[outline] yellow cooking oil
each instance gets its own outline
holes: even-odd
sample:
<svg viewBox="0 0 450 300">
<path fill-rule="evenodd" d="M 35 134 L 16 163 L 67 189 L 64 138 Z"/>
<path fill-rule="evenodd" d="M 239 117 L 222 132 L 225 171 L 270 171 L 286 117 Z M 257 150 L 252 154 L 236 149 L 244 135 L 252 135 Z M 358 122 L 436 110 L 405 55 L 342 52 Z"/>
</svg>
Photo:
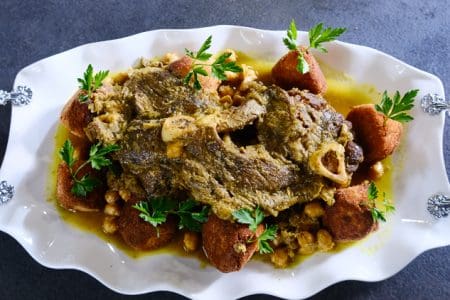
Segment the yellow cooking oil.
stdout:
<svg viewBox="0 0 450 300">
<path fill-rule="evenodd" d="M 201 267 L 207 266 L 207 262 L 201 248 L 193 253 L 187 253 L 183 248 L 182 244 L 183 234 L 179 233 L 169 245 L 153 251 L 141 251 L 132 249 L 123 243 L 120 236 L 107 234 L 102 231 L 102 224 L 104 216 L 103 212 L 98 212 L 90 213 L 69 211 L 59 206 L 56 199 L 56 184 L 57 168 L 61 160 L 59 157 L 59 150 L 69 135 L 68 131 L 60 124 L 57 128 L 54 139 L 54 146 L 53 161 L 50 166 L 47 190 L 48 192 L 48 201 L 52 202 L 63 220 L 72 226 L 80 230 L 94 234 L 106 242 L 111 244 L 133 258 L 137 258 L 164 253 L 168 253 L 180 256 L 195 257 L 199 259 Z M 320 63 L 322 70 L 327 80 L 328 89 L 324 97 L 336 110 L 345 116 L 353 106 L 366 103 L 374 103 L 378 102 L 381 96 L 380 92 L 372 85 L 357 83 L 348 75 L 322 63 Z M 238 64 L 245 64 L 252 67 L 258 73 L 258 78 L 266 84 L 270 84 L 273 82 L 271 78 L 271 69 L 275 62 L 274 60 L 263 60 L 241 52 L 237 52 L 238 60 Z M 375 181 L 380 195 L 385 194 L 386 198 L 392 200 L 392 174 L 393 166 L 391 158 L 388 158 L 382 162 L 385 170 L 384 175 L 379 179 Z M 358 241 L 353 243 L 347 243 L 337 244 L 331 253 L 342 251 L 349 247 L 359 243 Z M 294 267 L 312 255 L 297 255 L 296 260 L 288 267 Z M 257 255 L 257 259 L 268 261 L 268 259 Z M 379 206 L 383 205 L 380 201 Z"/>
</svg>

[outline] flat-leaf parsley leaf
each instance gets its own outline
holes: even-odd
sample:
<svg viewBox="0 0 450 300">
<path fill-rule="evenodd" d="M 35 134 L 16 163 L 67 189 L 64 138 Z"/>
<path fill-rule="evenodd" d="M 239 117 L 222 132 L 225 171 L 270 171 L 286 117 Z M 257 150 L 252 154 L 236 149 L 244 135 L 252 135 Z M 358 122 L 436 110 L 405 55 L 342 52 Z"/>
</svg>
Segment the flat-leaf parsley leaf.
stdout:
<svg viewBox="0 0 450 300">
<path fill-rule="evenodd" d="M 238 223 L 245 224 L 249 224 L 249 229 L 255 233 L 259 224 L 261 224 L 264 219 L 264 214 L 259 206 L 253 211 L 244 208 L 236 211 L 232 213 L 233 217 L 235 218 Z M 275 225 L 266 225 L 263 233 L 257 238 L 248 240 L 247 242 L 251 243 L 257 240 L 259 251 L 262 254 L 272 253 L 273 251 L 272 247 L 270 246 L 269 241 L 273 240 L 276 238 L 278 227 Z"/>
<path fill-rule="evenodd" d="M 212 64 L 206 62 L 212 57 L 212 54 L 205 52 L 211 47 L 212 37 L 213 36 L 209 36 L 205 41 L 200 48 L 196 53 L 188 49 L 185 49 L 185 54 L 194 60 L 188 73 L 184 78 L 184 83 L 188 85 L 191 81 L 193 81 L 192 85 L 194 89 L 199 90 L 202 88 L 199 80 L 199 76 L 208 76 L 208 73 L 204 67 L 208 66 L 211 67 L 211 71 L 212 75 L 220 80 L 226 80 L 227 78 L 225 74 L 226 71 L 237 73 L 242 72 L 242 68 L 232 61 L 226 61 L 232 55 L 229 51 L 218 56 Z"/>
<path fill-rule="evenodd" d="M 378 208 L 376 204 L 376 200 L 378 197 L 378 190 L 374 182 L 371 182 L 368 187 L 368 200 L 369 200 L 367 204 L 370 209 L 372 217 L 374 221 L 381 221 L 386 222 L 386 214 L 395 211 L 395 207 L 386 199 L 385 194 L 384 192 L 383 195 L 383 207 L 382 209 Z"/>
<path fill-rule="evenodd" d="M 83 78 L 78 78 L 77 80 L 79 83 L 79 87 L 83 92 L 79 96 L 79 100 L 82 104 L 90 99 L 93 91 L 102 86 L 102 81 L 108 76 L 109 72 L 108 70 L 102 71 L 97 72 L 99 73 L 94 74 L 93 68 L 91 64 L 89 64 L 83 75 Z"/>
<path fill-rule="evenodd" d="M 414 107 L 415 96 L 416 97 L 419 91 L 418 89 L 414 89 L 407 92 L 401 98 L 399 91 L 396 91 L 392 99 L 387 95 L 387 91 L 384 91 L 380 104 L 375 105 L 375 109 L 379 112 L 383 113 L 386 117 L 400 122 L 405 123 L 414 119 L 406 112 L 410 110 Z"/>
<path fill-rule="evenodd" d="M 89 193 L 93 191 L 96 186 L 100 185 L 101 181 L 96 178 L 89 175 L 85 175 L 81 178 L 77 178 L 79 173 L 86 165 L 90 164 L 93 169 L 99 170 L 103 167 L 112 165 L 112 162 L 105 156 L 110 153 L 118 150 L 121 148 L 116 145 L 110 145 L 103 147 L 98 144 L 95 144 L 91 146 L 89 154 L 89 159 L 83 163 L 74 171 L 73 167 L 76 161 L 77 161 L 74 156 L 74 148 L 70 140 L 66 140 L 59 152 L 61 158 L 67 165 L 74 183 L 71 190 L 74 195 L 81 197 L 85 197 Z"/>
<path fill-rule="evenodd" d="M 156 197 L 148 199 L 147 201 L 140 201 L 132 207 L 140 211 L 139 217 L 153 226 L 156 227 L 158 236 L 159 236 L 158 226 L 167 221 L 167 216 L 170 214 L 179 216 L 179 223 L 178 225 L 179 229 L 186 229 L 197 232 L 201 231 L 201 224 L 207 221 L 209 213 L 209 206 L 204 206 L 192 199 L 181 202 L 177 205 L 176 201 L 166 197 Z"/>
<path fill-rule="evenodd" d="M 308 73 L 310 69 L 308 64 L 304 57 L 304 52 L 307 52 L 309 49 L 314 48 L 320 50 L 318 51 L 327 52 L 326 48 L 324 48 L 322 44 L 326 42 L 329 42 L 334 40 L 346 31 L 346 28 L 333 28 L 329 27 L 324 29 L 323 23 L 320 23 L 311 28 L 308 33 L 309 39 L 309 47 L 302 49 L 298 47 L 297 42 L 297 30 L 296 25 L 294 20 L 292 20 L 286 34 L 286 38 L 283 38 L 283 42 L 289 50 L 297 50 L 298 53 L 296 69 L 302 74 Z"/>
</svg>

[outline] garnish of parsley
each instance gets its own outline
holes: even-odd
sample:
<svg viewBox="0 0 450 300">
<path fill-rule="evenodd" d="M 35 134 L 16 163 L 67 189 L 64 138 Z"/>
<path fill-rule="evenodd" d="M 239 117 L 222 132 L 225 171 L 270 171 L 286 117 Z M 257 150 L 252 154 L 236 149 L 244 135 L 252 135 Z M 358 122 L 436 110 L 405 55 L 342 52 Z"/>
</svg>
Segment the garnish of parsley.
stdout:
<svg viewBox="0 0 450 300">
<path fill-rule="evenodd" d="M 330 28 L 332 27 L 324 28 L 323 23 L 319 23 L 309 30 L 308 34 L 309 38 L 309 46 L 304 50 L 307 51 L 312 48 L 316 49 L 322 52 L 326 53 L 327 49 L 323 47 L 323 43 L 332 41 L 334 40 L 346 31 L 346 28 Z M 297 30 L 296 25 L 294 20 L 292 20 L 289 27 L 287 31 L 287 36 L 283 38 L 283 42 L 289 50 L 298 50 L 297 66 L 296 68 L 301 74 L 305 74 L 309 72 L 309 66 L 307 62 L 304 57 L 303 51 L 298 48 L 297 41 Z"/>
<path fill-rule="evenodd" d="M 369 205 L 371 212 L 372 217 L 374 221 L 381 221 L 386 222 L 386 214 L 390 213 L 395 211 L 395 207 L 387 200 L 384 193 L 383 194 L 383 209 L 381 209 L 376 206 L 376 202 L 375 202 L 378 197 L 378 191 L 376 186 L 372 181 L 369 185 L 368 190 L 368 195 Z"/>
<path fill-rule="evenodd" d="M 384 91 L 380 104 L 375 105 L 375 109 L 383 114 L 388 118 L 404 123 L 411 121 L 414 118 L 407 113 L 407 112 L 413 108 L 415 99 L 419 91 L 418 89 L 407 91 L 402 98 L 398 90 L 391 99 L 388 95 L 386 91 Z"/>
<path fill-rule="evenodd" d="M 83 75 L 83 78 L 79 78 L 76 80 L 80 83 L 79 88 L 84 92 L 79 95 L 79 101 L 82 103 L 87 102 L 91 97 L 93 91 L 102 86 L 102 81 L 108 76 L 109 72 L 108 70 L 104 71 L 100 71 L 94 74 L 93 66 L 90 63 Z"/>
<path fill-rule="evenodd" d="M 100 180 L 88 174 L 84 175 L 83 177 L 79 178 L 78 174 L 86 165 L 91 164 L 92 169 L 99 170 L 112 164 L 111 160 L 106 157 L 106 155 L 120 149 L 118 145 L 111 145 L 103 147 L 98 144 L 91 146 L 89 154 L 89 159 L 82 164 L 75 170 L 73 167 L 77 160 L 74 158 L 74 148 L 70 140 L 66 140 L 59 152 L 61 159 L 66 163 L 69 168 L 72 179 L 74 183 L 70 193 L 80 197 L 85 197 L 89 193 L 93 191 L 95 187 L 100 184 Z"/>
<path fill-rule="evenodd" d="M 200 48 L 196 53 L 188 49 L 185 49 L 185 54 L 189 57 L 193 59 L 193 63 L 189 72 L 184 79 L 184 83 L 188 85 L 190 84 L 192 77 L 193 79 L 193 88 L 200 91 L 202 87 L 198 79 L 199 76 L 208 76 L 208 72 L 203 68 L 210 65 L 212 75 L 220 80 L 226 80 L 227 78 L 225 74 L 226 71 L 237 73 L 242 72 L 242 68 L 235 63 L 227 60 L 232 54 L 228 52 L 222 54 L 211 64 L 206 62 L 212 57 L 212 54 L 205 52 L 211 47 L 212 37 L 213 36 L 209 36 L 205 41 Z"/>
<path fill-rule="evenodd" d="M 204 206 L 194 200 L 190 199 L 179 203 L 167 197 L 154 197 L 149 199 L 146 201 L 141 201 L 132 206 L 140 212 L 139 217 L 156 228 L 158 238 L 159 236 L 159 231 L 158 226 L 166 222 L 169 214 L 176 215 L 180 218 L 179 219 L 178 229 L 183 229 L 185 228 L 191 231 L 199 232 L 203 223 L 207 222 L 209 211 L 209 206 Z"/>
<path fill-rule="evenodd" d="M 264 214 L 259 206 L 254 210 L 252 211 L 248 209 L 241 209 L 231 213 L 238 223 L 244 224 L 248 224 L 250 230 L 256 233 L 257 228 L 259 224 L 261 224 L 264 219 Z M 254 239 L 251 239 L 247 242 L 251 243 L 257 241 L 260 254 L 266 254 L 274 252 L 271 246 L 270 247 L 269 241 L 276 239 L 278 227 L 275 225 L 266 225 L 263 233 L 258 237 Z"/>
</svg>

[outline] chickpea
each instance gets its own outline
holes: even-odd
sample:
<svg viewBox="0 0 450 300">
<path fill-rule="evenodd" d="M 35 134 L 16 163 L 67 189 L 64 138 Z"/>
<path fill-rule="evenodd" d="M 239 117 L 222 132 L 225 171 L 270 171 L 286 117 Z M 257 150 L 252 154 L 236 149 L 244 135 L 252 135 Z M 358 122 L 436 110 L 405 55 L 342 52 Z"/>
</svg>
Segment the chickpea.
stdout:
<svg viewBox="0 0 450 300">
<path fill-rule="evenodd" d="M 222 97 L 221 97 L 219 101 L 223 104 L 228 107 L 232 105 L 233 104 L 233 100 L 231 96 L 230 95 L 226 95 Z"/>
<path fill-rule="evenodd" d="M 105 193 L 105 199 L 107 203 L 112 204 L 117 203 L 115 202 L 119 201 L 120 197 L 119 193 L 117 191 L 109 190 Z"/>
<path fill-rule="evenodd" d="M 241 253 L 245 253 L 247 250 L 246 244 L 244 243 L 235 243 L 233 246 L 234 251 L 239 254 Z"/>
<path fill-rule="evenodd" d="M 334 248 L 335 244 L 331 235 L 329 232 L 323 229 L 320 229 L 317 233 L 317 237 L 318 249 L 321 251 L 328 251 Z"/>
<path fill-rule="evenodd" d="M 181 156 L 183 152 L 184 146 L 182 142 L 180 141 L 176 141 L 174 142 L 168 143 L 167 146 L 166 154 L 168 158 L 177 158 Z"/>
<path fill-rule="evenodd" d="M 312 218 L 318 218 L 324 215 L 325 212 L 323 207 L 322 206 L 319 202 L 313 202 L 306 204 L 304 208 L 304 211 L 306 215 Z"/>
<path fill-rule="evenodd" d="M 119 193 L 120 197 L 126 202 L 130 200 L 131 198 L 131 192 L 128 192 L 130 191 L 124 189 L 120 189 L 118 193 Z"/>
<path fill-rule="evenodd" d="M 248 89 L 250 87 L 250 83 L 256 80 L 257 78 L 257 74 L 255 70 L 250 66 L 243 64 L 241 66 L 243 70 L 242 75 L 243 73 L 243 79 L 239 87 L 240 92 L 241 91 L 244 91 Z"/>
<path fill-rule="evenodd" d="M 106 216 L 104 219 L 102 226 L 102 230 L 107 234 L 114 234 L 118 229 L 118 225 L 116 219 L 116 217 L 110 216 Z"/>
<path fill-rule="evenodd" d="M 223 97 L 224 96 L 233 96 L 235 92 L 233 88 L 231 86 L 227 85 L 222 85 L 221 87 L 220 85 L 218 92 L 219 90 L 219 95 Z"/>
<path fill-rule="evenodd" d="M 302 231 L 298 233 L 297 238 L 298 243 L 300 246 L 299 253 L 305 255 L 311 254 L 315 252 L 316 248 L 316 245 L 314 235 L 307 231 Z"/>
<path fill-rule="evenodd" d="M 106 204 L 105 209 L 104 207 L 104 212 L 106 215 L 113 216 L 120 216 L 120 207 L 116 204 Z"/>
<path fill-rule="evenodd" d="M 289 262 L 289 252 L 287 248 L 278 248 L 274 250 L 274 252 L 270 255 L 270 259 L 273 265 L 278 268 L 286 268 Z"/>
<path fill-rule="evenodd" d="M 227 49 L 223 52 L 225 53 L 229 53 L 231 54 L 226 60 L 226 62 L 236 62 L 237 60 L 237 56 L 236 52 L 232 49 Z"/>
<path fill-rule="evenodd" d="M 169 64 L 179 59 L 181 57 L 175 53 L 169 53 L 171 52 L 167 53 L 162 57 L 161 61 L 166 64 Z"/>
<path fill-rule="evenodd" d="M 183 247 L 186 252 L 192 252 L 198 249 L 200 242 L 200 238 L 198 233 L 187 231 L 189 232 L 185 232 L 183 238 Z"/>
<path fill-rule="evenodd" d="M 378 161 L 370 167 L 369 172 L 369 177 L 372 179 L 378 179 L 382 177 L 384 173 L 384 167 L 381 161 Z"/>
</svg>

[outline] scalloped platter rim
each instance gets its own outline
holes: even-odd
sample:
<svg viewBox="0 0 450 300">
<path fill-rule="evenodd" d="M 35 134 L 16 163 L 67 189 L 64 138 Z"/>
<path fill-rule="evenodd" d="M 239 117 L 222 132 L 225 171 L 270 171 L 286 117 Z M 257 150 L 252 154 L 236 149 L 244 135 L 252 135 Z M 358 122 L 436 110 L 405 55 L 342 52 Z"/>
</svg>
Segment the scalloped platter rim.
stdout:
<svg viewBox="0 0 450 300">
<path fill-rule="evenodd" d="M 422 112 L 418 102 L 412 113 L 415 119 L 408 127 L 399 171 L 394 173 L 394 190 L 397 212 L 375 233 L 353 246 L 332 254 L 320 253 L 292 268 L 281 270 L 258 261 L 251 261 L 241 272 L 222 274 L 211 266 L 201 267 L 197 259 L 160 254 L 134 259 L 94 235 L 76 229 L 63 221 L 53 204 L 47 201 L 47 172 L 52 159 L 54 135 L 62 106 L 77 88 L 75 79 L 83 72 L 87 64 L 92 63 L 96 69 L 123 70 L 134 64 L 139 57 L 159 56 L 169 51 L 182 53 L 184 48 L 196 49 L 208 35 L 213 34 L 213 51 L 228 48 L 236 49 L 260 58 L 278 59 L 286 52 L 281 40 L 286 32 L 264 30 L 235 26 L 214 26 L 204 28 L 149 31 L 119 39 L 87 44 L 44 59 L 26 67 L 18 73 L 14 86 L 26 85 L 33 90 L 33 100 L 30 105 L 13 109 L 9 139 L 0 177 L 15 187 L 15 197 L 0 207 L 0 229 L 15 238 L 37 262 L 47 267 L 58 269 L 77 269 L 90 274 L 106 286 L 120 293 L 135 294 L 164 290 L 175 292 L 191 298 L 202 299 L 240 298 L 247 295 L 263 293 L 288 298 L 304 298 L 312 295 L 332 284 L 345 280 L 378 281 L 394 275 L 421 253 L 429 249 L 450 244 L 450 218 L 435 219 L 427 211 L 427 198 L 437 193 L 450 194 L 442 151 L 444 115 L 430 116 Z M 427 93 L 444 96 L 443 85 L 437 77 L 413 67 L 386 54 L 367 47 L 340 42 L 333 42 L 328 45 L 329 54 L 316 53 L 320 60 L 338 70 L 345 72 L 357 81 L 373 84 L 378 90 L 405 91 L 414 88 L 420 88 L 419 99 Z M 300 41 L 307 42 L 307 33 L 299 32 Z"/>
</svg>

